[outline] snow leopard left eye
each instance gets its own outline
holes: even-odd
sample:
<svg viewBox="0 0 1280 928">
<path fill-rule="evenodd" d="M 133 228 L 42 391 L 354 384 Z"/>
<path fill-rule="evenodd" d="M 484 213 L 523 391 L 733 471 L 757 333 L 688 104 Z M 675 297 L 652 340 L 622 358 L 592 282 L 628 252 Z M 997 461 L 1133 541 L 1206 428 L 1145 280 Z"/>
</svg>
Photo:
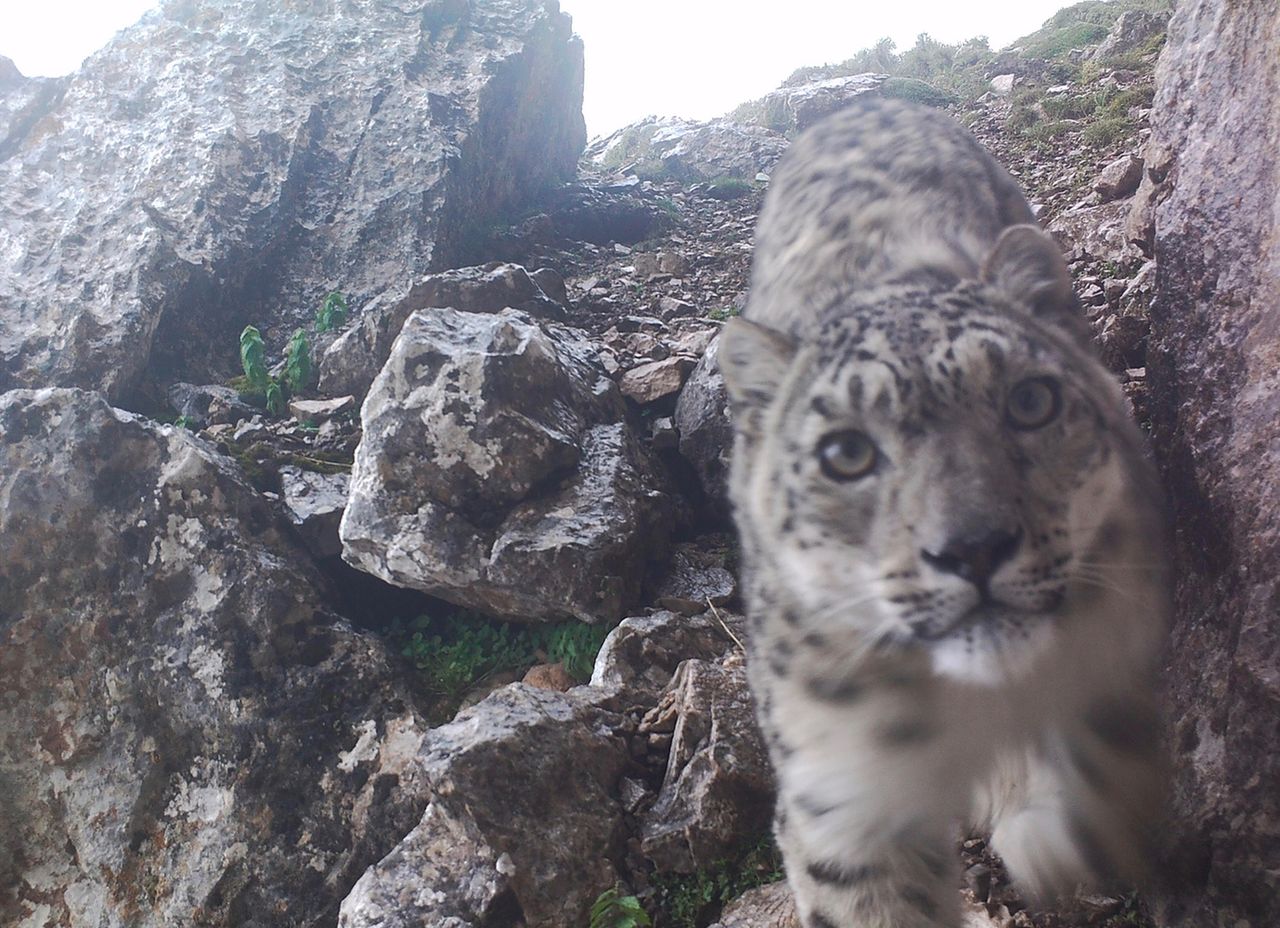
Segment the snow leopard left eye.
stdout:
<svg viewBox="0 0 1280 928">
<path fill-rule="evenodd" d="M 1006 419 L 1011 427 L 1021 430 L 1038 429 L 1052 422 L 1061 412 L 1061 396 L 1059 383 L 1052 377 L 1042 376 L 1027 378 L 1019 382 L 1010 390 L 1006 402 Z"/>
<path fill-rule="evenodd" d="M 829 478 L 839 481 L 850 481 L 866 476 L 875 468 L 878 458 L 878 451 L 874 442 L 863 432 L 856 430 L 844 430 L 823 436 L 818 445 L 817 452 L 822 472 Z"/>
</svg>

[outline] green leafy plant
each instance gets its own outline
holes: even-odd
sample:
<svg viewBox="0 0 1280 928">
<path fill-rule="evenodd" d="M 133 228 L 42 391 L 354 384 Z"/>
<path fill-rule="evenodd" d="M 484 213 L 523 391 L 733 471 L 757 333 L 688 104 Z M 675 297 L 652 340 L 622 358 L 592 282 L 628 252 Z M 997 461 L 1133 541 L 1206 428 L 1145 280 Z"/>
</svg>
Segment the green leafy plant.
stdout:
<svg viewBox="0 0 1280 928">
<path fill-rule="evenodd" d="M 546 651 L 550 661 L 562 663 L 567 673 L 576 680 L 584 682 L 590 678 L 596 658 L 610 629 L 600 625 L 587 625 L 576 621 L 551 627 L 546 632 Z"/>
<path fill-rule="evenodd" d="M 265 363 L 265 348 L 259 330 L 250 324 L 245 327 L 240 336 L 240 358 L 246 379 L 251 387 L 259 391 L 266 391 L 269 377 Z"/>
<path fill-rule="evenodd" d="M 286 348 L 286 361 L 284 379 L 292 394 L 298 394 L 309 385 L 312 375 L 312 367 L 310 347 L 305 332 L 301 329 L 296 330 Z"/>
<path fill-rule="evenodd" d="M 339 291 L 331 291 L 325 298 L 317 315 L 315 322 L 317 332 L 324 332 L 339 328 L 343 325 L 347 318 L 348 306 L 344 297 Z"/>
<path fill-rule="evenodd" d="M 265 405 L 267 412 L 274 416 L 282 416 L 285 410 L 285 402 L 283 392 L 279 383 L 272 378 L 267 384 L 265 390 Z"/>
<path fill-rule="evenodd" d="M 623 896 L 618 889 L 614 888 L 606 891 L 597 898 L 590 911 L 589 928 L 646 928 L 652 924 L 650 919 L 636 896 L 632 895 Z"/>
<path fill-rule="evenodd" d="M 739 315 L 740 311 L 733 307 L 714 307 L 707 312 L 707 317 L 714 320 L 722 322 Z"/>
<path fill-rule="evenodd" d="M 195 420 L 189 416 L 181 415 L 174 420 L 174 423 L 177 427 L 189 430 L 195 430 L 196 426 Z"/>
</svg>

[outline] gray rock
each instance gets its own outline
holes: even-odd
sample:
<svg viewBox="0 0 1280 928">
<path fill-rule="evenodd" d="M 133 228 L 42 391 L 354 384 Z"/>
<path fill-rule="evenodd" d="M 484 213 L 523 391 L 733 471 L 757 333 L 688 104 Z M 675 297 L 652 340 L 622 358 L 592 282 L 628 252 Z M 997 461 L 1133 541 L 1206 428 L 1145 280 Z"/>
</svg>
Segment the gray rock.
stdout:
<svg viewBox="0 0 1280 928">
<path fill-rule="evenodd" d="M 724 567 L 724 553 L 704 550 L 692 543 L 680 543 L 674 550 L 670 566 L 656 589 L 655 600 L 660 607 L 689 615 L 700 613 L 712 606 L 721 606 L 736 594 L 736 581 L 733 574 Z"/>
<path fill-rule="evenodd" d="M 217 424 L 233 424 L 260 414 L 261 410 L 241 400 L 237 391 L 229 387 L 220 385 L 198 385 L 182 382 L 171 384 L 165 394 L 172 409 L 196 428 Z"/>
<path fill-rule="evenodd" d="M 859 74 L 829 78 L 792 86 L 783 86 L 761 98 L 739 106 L 726 118 L 742 125 L 759 127 L 793 136 L 838 110 L 842 109 L 864 94 L 877 92 L 889 76 L 877 73 Z"/>
<path fill-rule="evenodd" d="M 1118 200 L 1098 205 L 1079 206 L 1059 214 L 1048 226 L 1048 230 L 1058 242 L 1068 259 L 1073 261 L 1085 257 L 1121 265 L 1133 262 L 1142 256 L 1130 240 L 1126 228 L 1130 205 L 1128 201 Z"/>
<path fill-rule="evenodd" d="M 693 359 L 680 355 L 641 364 L 625 372 L 619 380 L 619 387 L 624 395 L 642 405 L 652 403 L 679 392 L 686 377 L 695 366 Z"/>
<path fill-rule="evenodd" d="M 563 693 L 516 684 L 500 690 L 426 737 L 419 760 L 429 780 L 432 802 L 418 826 L 389 856 L 364 874 L 341 907 L 340 928 L 416 928 L 423 925 L 524 925 L 533 928 L 585 925 L 591 903 L 618 878 L 610 861 L 622 822 L 622 807 L 613 793 L 628 761 L 625 741 L 616 734 L 623 719 L 594 705 L 590 687 Z"/>
<path fill-rule="evenodd" d="M 1148 163 L 1156 181 L 1155 230 L 1156 278 L 1147 366 L 1153 441 L 1176 519 L 1177 616 L 1162 677 L 1170 699 L 1172 728 L 1168 742 L 1175 752 L 1175 821 L 1180 860 L 1164 870 L 1176 899 L 1157 921 L 1171 926 L 1280 924 L 1276 874 L 1280 859 L 1280 641 L 1280 425 L 1280 328 L 1275 324 L 1280 281 L 1280 126 L 1280 57 L 1270 53 L 1280 33 L 1280 8 L 1265 0 L 1190 0 L 1179 4 L 1159 66 Z"/>
<path fill-rule="evenodd" d="M 399 4 L 369 0 L 299 11 L 253 0 L 220 0 L 214 5 L 168 2 L 119 34 L 66 81 L 17 87 L 21 99 L 2 108 L 9 130 L 0 149 L 0 367 L 0 387 L 58 385 L 96 387 L 115 400 L 133 393 L 145 378 L 211 380 L 231 366 L 239 328 L 305 315 L 335 286 L 362 303 L 388 285 L 454 260 L 470 230 L 505 217 L 530 203 L 540 189 L 571 176 L 586 138 L 581 114 L 582 48 L 554 0 L 498 0 Z"/>
<path fill-rule="evenodd" d="M 710 613 L 689 617 L 663 610 L 652 615 L 627 618 L 611 631 L 598 653 L 591 681 L 591 687 L 622 693 L 638 702 L 655 703 L 682 661 L 689 659 L 716 660 L 735 646 L 731 637 Z M 721 614 L 732 630 L 736 624 L 736 617 Z"/>
<path fill-rule="evenodd" d="M 290 414 L 297 420 L 301 422 L 309 422 L 322 423 L 340 414 L 355 409 L 355 398 L 349 395 L 325 399 L 291 399 L 288 405 Z"/>
<path fill-rule="evenodd" d="M 1143 176 L 1143 160 L 1132 154 L 1126 154 L 1106 165 L 1092 183 L 1092 187 L 1104 201 L 1128 197 L 1136 191 Z"/>
<path fill-rule="evenodd" d="M 362 309 L 354 324 L 328 347 L 319 363 L 319 390 L 329 394 L 351 393 L 362 399 L 390 353 L 392 345 L 409 315 L 420 309 L 447 308 L 470 313 L 496 313 L 508 307 L 518 309 L 541 318 L 560 319 L 564 311 L 520 265 L 500 263 L 453 269 L 425 276 L 405 292 L 383 292 Z"/>
<path fill-rule="evenodd" d="M 1111 59 L 1134 52 L 1150 40 L 1164 32 L 1169 22 L 1170 13 L 1162 11 L 1129 10 L 1120 14 L 1110 32 L 1088 57 L 1103 64 Z"/>
<path fill-rule="evenodd" d="M 727 472 L 733 441 L 733 434 L 728 405 L 728 395 L 717 362 L 718 339 L 711 343 L 686 382 L 678 399 L 675 412 L 675 423 L 680 435 L 679 451 L 694 467 L 705 494 L 722 507 L 727 507 Z"/>
<path fill-rule="evenodd" d="M 362 407 L 363 438 L 356 452 L 349 504 L 340 527 L 346 561 L 396 585 L 423 590 L 462 605 L 523 621 L 569 616 L 588 621 L 616 621 L 638 594 L 648 560 L 663 556 L 668 508 L 658 471 L 630 433 L 619 392 L 594 361 L 595 348 L 573 329 L 538 321 L 515 310 L 484 316 L 445 309 L 420 311 L 410 316 Z"/>
<path fill-rule="evenodd" d="M 786 881 L 782 880 L 749 890 L 726 906 L 720 918 L 711 928 L 800 928 L 801 923 L 795 908 L 794 897 Z"/>
<path fill-rule="evenodd" d="M 747 685 L 744 655 L 737 650 L 723 664 L 690 659 L 681 664 L 658 706 L 645 717 L 639 731 L 672 731 L 672 741 L 664 780 L 655 804 L 641 817 L 641 849 L 660 871 L 689 873 L 710 867 L 715 861 L 731 856 L 745 836 L 761 834 L 769 827 L 773 809 L 773 774 L 755 718 L 753 701 Z"/>
<path fill-rule="evenodd" d="M 278 470 L 283 491 L 283 496 L 290 518 L 308 549 L 317 557 L 332 557 L 340 554 L 339 522 L 346 505 L 350 477 L 346 474 L 325 474 L 307 470 L 291 465 L 281 465 Z"/>
<path fill-rule="evenodd" d="M 756 126 L 740 125 L 725 119 L 700 122 L 678 119 L 649 117 L 593 142 L 584 156 L 594 164 L 607 168 L 630 167 L 646 177 L 671 179 L 687 183 L 705 182 L 724 177 L 751 178 L 758 173 L 771 171 L 788 145 L 786 138 L 775 132 Z"/>
<path fill-rule="evenodd" d="M 165 426 L 110 408 L 99 395 L 70 390 L 12 391 L 0 397 L 0 637 L 4 698 L 0 700 L 0 923 L 145 928 L 194 923 L 212 926 L 331 924 L 340 901 L 365 867 L 382 857 L 421 815 L 420 778 L 411 762 L 425 731 L 378 641 L 355 631 L 323 605 L 324 582 L 263 497 L 242 481 L 234 465 L 184 429 Z"/>
</svg>

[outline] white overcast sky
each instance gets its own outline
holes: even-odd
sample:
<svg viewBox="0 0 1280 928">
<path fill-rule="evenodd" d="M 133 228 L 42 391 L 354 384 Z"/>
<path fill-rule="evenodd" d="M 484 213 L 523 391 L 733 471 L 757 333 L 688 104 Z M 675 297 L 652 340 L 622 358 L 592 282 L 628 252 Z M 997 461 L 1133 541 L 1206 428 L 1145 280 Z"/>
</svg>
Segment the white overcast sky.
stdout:
<svg viewBox="0 0 1280 928">
<path fill-rule="evenodd" d="M 996 49 L 1031 31 L 1070 0 L 994 0 L 982 3 L 961 3 L 954 0 L 896 0 L 870 3 L 851 0 L 702 0 L 560 0 L 585 43 L 587 59 L 585 113 L 590 135 L 602 134 L 648 114 L 709 118 L 768 91 L 798 67 L 841 61 L 885 35 L 907 48 L 921 31 L 948 43 L 986 34 Z M 157 0 L 0 0 L 0 53 L 13 59 L 23 74 L 52 76 L 68 73 L 119 30 L 133 23 Z"/>
</svg>

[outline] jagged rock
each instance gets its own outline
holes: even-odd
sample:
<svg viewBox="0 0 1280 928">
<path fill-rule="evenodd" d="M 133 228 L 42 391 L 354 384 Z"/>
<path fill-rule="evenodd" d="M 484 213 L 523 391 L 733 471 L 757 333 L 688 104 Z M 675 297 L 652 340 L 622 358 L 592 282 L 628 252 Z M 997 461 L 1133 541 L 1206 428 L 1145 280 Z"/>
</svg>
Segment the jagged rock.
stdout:
<svg viewBox="0 0 1280 928">
<path fill-rule="evenodd" d="M 747 685 L 744 657 L 739 650 L 722 663 L 693 660 L 682 662 L 658 706 L 647 715 L 639 730 L 673 731 L 665 778 L 654 805 L 641 816 L 641 849 L 660 871 L 691 873 L 729 856 L 746 835 L 759 834 L 768 828 L 773 808 L 773 775 L 764 744 L 755 722 L 754 705 Z"/>
<path fill-rule="evenodd" d="M 381 294 L 362 309 L 356 322 L 328 347 L 320 361 L 319 390 L 329 394 L 349 393 L 362 398 L 390 353 L 392 345 L 410 314 L 420 309 L 445 308 L 472 313 L 497 313 L 506 308 L 516 308 L 539 318 L 558 319 L 563 317 L 563 307 L 548 295 L 524 268 L 514 264 L 492 263 L 486 265 L 453 269 L 425 276 L 405 292 Z"/>
<path fill-rule="evenodd" d="M 655 591 L 655 601 L 660 607 L 688 615 L 699 614 L 711 606 L 720 606 L 729 601 L 736 593 L 736 581 L 733 574 L 723 566 L 724 556 L 722 552 L 707 551 L 692 543 L 680 543 L 674 550 L 669 568 Z"/>
<path fill-rule="evenodd" d="M 654 702 L 667 686 L 680 663 L 687 659 L 715 660 L 728 652 L 735 645 L 732 639 L 711 613 L 689 617 L 663 610 L 652 615 L 627 618 L 611 631 L 602 646 L 593 669 L 591 686 L 622 693 L 639 701 Z M 730 628 L 734 627 L 734 616 L 722 615 Z"/>
<path fill-rule="evenodd" d="M 693 360 L 685 356 L 675 356 L 660 360 L 648 362 L 626 371 L 619 381 L 619 387 L 624 395 L 642 405 L 651 403 L 679 392 L 686 377 L 696 364 Z"/>
<path fill-rule="evenodd" d="M 30 91 L 0 150 L 0 387 L 55 385 L 95 387 L 116 399 L 130 395 L 145 379 L 213 379 L 233 366 L 236 335 L 245 322 L 300 321 L 337 285 L 361 304 L 395 279 L 407 280 L 453 259 L 472 229 L 507 216 L 531 202 L 543 187 L 572 175 L 586 137 L 581 114 L 582 48 L 554 0 L 499 0 L 402 4 L 371 0 L 297 10 L 249 0 L 221 0 L 215 5 L 168 2 L 119 34 L 51 95 Z"/>
<path fill-rule="evenodd" d="M 717 362 L 718 340 L 712 342 L 689 377 L 678 399 L 675 412 L 675 423 L 680 435 L 679 447 L 681 455 L 693 465 L 705 494 L 722 507 L 727 507 L 727 478 L 729 459 L 733 442 L 733 433 L 728 407 L 728 395 Z"/>
<path fill-rule="evenodd" d="M 594 362 L 595 348 L 572 329 L 538 321 L 513 309 L 487 316 L 444 309 L 411 314 L 363 405 L 363 438 L 356 452 L 349 503 L 340 528 L 346 561 L 383 579 L 498 615 L 528 621 L 568 615 L 586 621 L 616 621 L 638 593 L 648 560 L 663 556 L 667 505 L 659 474 L 630 432 L 619 391 Z"/>
<path fill-rule="evenodd" d="M 838 110 L 845 107 L 862 95 L 877 92 L 889 76 L 878 73 L 864 73 L 854 75 L 834 77 L 792 86 L 783 86 L 759 99 L 739 106 L 726 118 L 738 124 L 759 127 L 793 136 Z"/>
<path fill-rule="evenodd" d="M 283 465 L 278 468 L 285 503 L 289 516 L 307 547 L 315 556 L 323 558 L 340 555 L 339 523 L 347 501 L 349 475 L 341 473 L 327 474 L 303 469 L 293 465 Z"/>
<path fill-rule="evenodd" d="M 366 871 L 341 907 L 340 928 L 417 928 L 422 925 L 475 926 L 524 924 L 529 928 L 556 928 L 587 923 L 588 910 L 600 893 L 614 885 L 617 873 L 610 862 L 622 823 L 622 808 L 613 793 L 628 760 L 625 740 L 615 734 L 623 719 L 594 705 L 589 688 L 563 693 L 516 684 L 498 691 L 427 736 L 419 759 L 430 785 L 431 804 L 416 829 L 383 861 Z"/>
<path fill-rule="evenodd" d="M 648 117 L 592 143 L 584 156 L 595 165 L 611 168 L 631 167 L 643 176 L 666 178 L 689 183 L 705 182 L 725 177 L 748 179 L 761 172 L 769 173 L 788 145 L 786 137 L 761 127 L 739 125 L 724 119 L 700 122 L 671 118 Z"/>
<path fill-rule="evenodd" d="M 1017 79 L 1017 75 L 1010 73 L 996 75 L 991 79 L 990 84 L 992 92 L 998 96 L 1005 97 L 1012 93 L 1013 88 Z"/>
<path fill-rule="evenodd" d="M 782 880 L 747 891 L 726 906 L 720 918 L 711 928 L 800 928 L 800 922 L 795 907 L 794 897 L 786 881 Z"/>
<path fill-rule="evenodd" d="M 1103 200 L 1107 201 L 1129 196 L 1136 191 L 1143 176 L 1143 160 L 1132 154 L 1126 154 L 1106 165 L 1092 183 L 1093 188 Z"/>
<path fill-rule="evenodd" d="M 1105 64 L 1109 60 L 1135 51 L 1155 37 L 1165 32 L 1170 16 L 1168 12 L 1129 10 L 1120 14 L 1108 35 L 1103 40 L 1090 54 L 1091 59 Z"/>
<path fill-rule="evenodd" d="M 218 424 L 233 424 L 260 414 L 261 410 L 242 401 L 234 388 L 218 385 L 197 385 L 177 381 L 167 389 L 166 398 L 177 415 L 186 419 L 191 426 L 198 428 Z"/>
<path fill-rule="evenodd" d="M 422 814 L 413 757 L 426 729 L 395 680 L 380 642 L 356 631 L 324 607 L 324 582 L 261 495 L 243 482 L 234 465 L 184 429 L 159 425 L 109 407 L 100 396 L 73 390 L 12 391 L 0 397 L 0 754 L 0 923 L 105 928 L 189 924 L 302 926 L 331 922 L 347 889 Z"/>
<path fill-rule="evenodd" d="M 355 396 L 347 395 L 328 399 L 318 399 L 314 400 L 298 399 L 290 400 L 288 407 L 291 415 L 299 421 L 321 423 L 355 407 Z"/>
<path fill-rule="evenodd" d="M 1076 207 L 1061 214 L 1048 224 L 1048 230 L 1058 242 L 1070 262 L 1086 258 L 1120 265 L 1138 260 L 1142 255 L 1130 241 L 1126 229 L 1126 222 L 1131 203 L 1127 200 L 1119 200 L 1107 203 Z"/>
<path fill-rule="evenodd" d="M 1175 752 L 1175 810 L 1181 866 L 1165 869 L 1176 900 L 1157 921 L 1171 926 L 1280 924 L 1276 876 L 1280 858 L 1280 640 L 1280 424 L 1280 326 L 1276 326 L 1280 273 L 1280 57 L 1264 51 L 1280 42 L 1280 8 L 1266 0 L 1187 0 L 1176 9 L 1159 67 L 1149 162 L 1158 166 L 1155 215 L 1156 279 L 1147 367 L 1153 439 L 1178 528 L 1175 541 L 1177 618 L 1163 677 L 1171 704 L 1172 730 L 1168 742 Z"/>
</svg>

